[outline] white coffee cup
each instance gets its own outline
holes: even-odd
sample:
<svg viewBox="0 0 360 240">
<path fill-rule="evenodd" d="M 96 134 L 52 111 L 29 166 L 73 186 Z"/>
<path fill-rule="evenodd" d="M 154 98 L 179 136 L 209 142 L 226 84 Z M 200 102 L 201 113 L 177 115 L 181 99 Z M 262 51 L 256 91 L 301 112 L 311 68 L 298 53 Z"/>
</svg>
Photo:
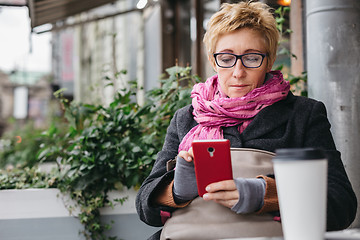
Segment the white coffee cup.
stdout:
<svg viewBox="0 0 360 240">
<path fill-rule="evenodd" d="M 327 191 L 327 160 L 324 154 L 321 150 L 309 148 L 292 148 L 288 149 L 280 149 L 276 150 L 276 155 L 273 159 L 275 176 L 280 210 L 281 221 L 285 240 L 319 240 L 324 239 L 326 228 L 326 213 Z"/>
</svg>

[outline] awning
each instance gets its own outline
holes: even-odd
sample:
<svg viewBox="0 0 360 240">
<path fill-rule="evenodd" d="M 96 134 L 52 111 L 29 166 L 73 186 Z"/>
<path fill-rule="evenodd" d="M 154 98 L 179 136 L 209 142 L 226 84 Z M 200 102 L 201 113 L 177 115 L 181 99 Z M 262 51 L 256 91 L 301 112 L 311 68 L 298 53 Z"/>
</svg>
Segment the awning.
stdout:
<svg viewBox="0 0 360 240">
<path fill-rule="evenodd" d="M 0 6 L 6 6 L 19 7 L 26 6 L 27 3 L 26 0 L 0 0 Z"/>
<path fill-rule="evenodd" d="M 45 24 L 51 23 L 52 24 L 58 21 L 77 14 L 106 4 L 115 2 L 117 0 L 28 0 L 28 3 L 31 21 L 31 29 Z"/>
</svg>

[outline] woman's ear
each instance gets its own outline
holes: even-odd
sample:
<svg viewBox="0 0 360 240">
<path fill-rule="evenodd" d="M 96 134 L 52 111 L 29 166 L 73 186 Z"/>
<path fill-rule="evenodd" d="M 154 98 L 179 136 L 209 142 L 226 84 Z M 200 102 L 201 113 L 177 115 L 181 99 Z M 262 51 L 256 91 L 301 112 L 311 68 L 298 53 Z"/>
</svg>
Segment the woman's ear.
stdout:
<svg viewBox="0 0 360 240">
<path fill-rule="evenodd" d="M 268 62 L 267 67 L 267 72 L 270 72 L 272 69 L 273 65 L 275 61 L 275 58 L 272 62 Z"/>
<path fill-rule="evenodd" d="M 214 71 L 217 72 L 217 68 L 214 57 L 212 55 L 208 54 L 208 60 L 213 68 Z"/>
</svg>

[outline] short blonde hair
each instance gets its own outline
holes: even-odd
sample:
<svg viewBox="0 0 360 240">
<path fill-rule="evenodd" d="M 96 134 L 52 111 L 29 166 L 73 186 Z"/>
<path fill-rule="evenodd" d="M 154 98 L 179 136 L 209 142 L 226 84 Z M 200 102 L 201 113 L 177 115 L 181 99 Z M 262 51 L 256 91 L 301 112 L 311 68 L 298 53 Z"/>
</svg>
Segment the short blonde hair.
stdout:
<svg viewBox="0 0 360 240">
<path fill-rule="evenodd" d="M 276 21 L 271 11 L 272 9 L 266 4 L 259 2 L 240 2 L 235 4 L 231 4 L 225 3 L 221 5 L 221 9 L 212 16 L 207 26 L 207 30 L 203 39 L 209 59 L 213 60 L 212 55 L 215 51 L 216 44 L 220 35 L 222 34 L 229 33 L 242 28 L 248 28 L 256 31 L 263 35 L 266 45 L 266 53 L 268 56 L 268 64 L 271 64 L 275 61 L 279 38 L 279 32 L 276 26 Z"/>
</svg>

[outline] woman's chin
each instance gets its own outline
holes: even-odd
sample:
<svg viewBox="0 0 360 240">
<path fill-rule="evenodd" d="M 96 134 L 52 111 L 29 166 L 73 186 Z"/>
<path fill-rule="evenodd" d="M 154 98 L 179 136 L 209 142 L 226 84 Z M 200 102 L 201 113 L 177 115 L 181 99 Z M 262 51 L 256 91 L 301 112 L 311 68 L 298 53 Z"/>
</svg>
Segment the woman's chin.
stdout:
<svg viewBox="0 0 360 240">
<path fill-rule="evenodd" d="M 246 95 L 249 91 L 248 91 L 244 89 L 240 90 L 230 91 L 228 95 L 231 98 L 240 98 Z"/>
</svg>

